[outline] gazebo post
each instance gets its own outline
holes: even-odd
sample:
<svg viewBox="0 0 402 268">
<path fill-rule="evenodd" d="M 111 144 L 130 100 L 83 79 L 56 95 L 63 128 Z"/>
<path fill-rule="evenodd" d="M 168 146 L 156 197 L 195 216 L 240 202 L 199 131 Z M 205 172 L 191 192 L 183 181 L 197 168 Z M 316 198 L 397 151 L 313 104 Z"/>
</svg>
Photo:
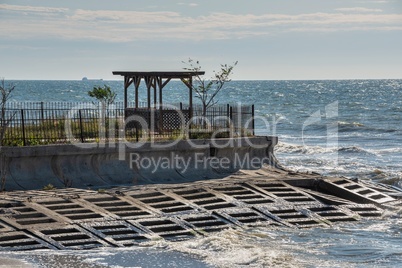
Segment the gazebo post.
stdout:
<svg viewBox="0 0 402 268">
<path fill-rule="evenodd" d="M 156 83 L 157 77 L 154 77 L 153 80 L 152 86 L 154 89 L 154 106 L 156 110 L 157 102 L 157 87 Z"/>
<path fill-rule="evenodd" d="M 133 76 L 135 91 L 135 108 L 138 108 L 139 104 L 139 102 L 138 91 L 141 80 L 141 77 L 139 76 L 135 76 L 134 78 Z"/>
<path fill-rule="evenodd" d="M 162 91 L 162 87 L 163 89 L 162 82 L 162 77 L 158 77 L 156 83 L 157 81 L 157 85 L 159 88 L 159 129 L 162 130 L 163 128 L 163 108 Z"/>
<path fill-rule="evenodd" d="M 129 81 L 129 77 L 125 76 L 124 77 L 124 109 L 126 109 L 128 105 L 128 100 L 127 91 L 130 84 Z"/>
<path fill-rule="evenodd" d="M 150 90 L 152 82 L 151 79 L 152 81 L 151 77 L 147 76 L 145 76 L 144 79 L 146 83 L 147 91 L 147 105 L 149 110 L 151 107 L 151 94 Z"/>
</svg>

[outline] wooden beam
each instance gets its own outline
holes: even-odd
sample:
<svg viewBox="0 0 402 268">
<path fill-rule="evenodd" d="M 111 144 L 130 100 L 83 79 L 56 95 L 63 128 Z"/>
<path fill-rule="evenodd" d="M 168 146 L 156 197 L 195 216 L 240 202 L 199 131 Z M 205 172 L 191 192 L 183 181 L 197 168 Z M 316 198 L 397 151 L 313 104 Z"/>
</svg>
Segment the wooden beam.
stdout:
<svg viewBox="0 0 402 268">
<path fill-rule="evenodd" d="M 190 84 L 190 78 L 183 78 L 179 79 L 189 88 L 192 88 L 192 81 Z"/>
<path fill-rule="evenodd" d="M 124 77 L 124 87 L 127 88 L 134 82 L 132 81 L 134 80 L 130 79 L 130 77 Z"/>
<path fill-rule="evenodd" d="M 133 77 L 134 84 L 133 82 L 135 89 L 135 108 L 138 108 L 139 104 L 138 101 L 139 103 L 138 99 L 139 101 L 138 91 L 141 80 L 141 76 L 137 76 Z"/>
<path fill-rule="evenodd" d="M 168 78 L 162 83 L 160 88 L 163 89 L 170 80 L 171 82 L 171 78 Z M 162 81 L 162 78 L 161 79 Z"/>
<path fill-rule="evenodd" d="M 130 85 L 132 82 L 133 81 L 129 79 L 131 78 L 126 76 L 124 78 L 124 109 L 126 109 L 128 105 L 128 97 L 127 90 Z"/>
<path fill-rule="evenodd" d="M 150 91 L 152 84 L 152 77 L 150 76 L 145 76 L 144 79 L 146 84 L 147 90 L 147 101 L 148 109 L 150 109 L 151 97 L 151 91 Z"/>
<path fill-rule="evenodd" d="M 188 77 L 190 78 L 181 78 L 181 81 L 188 87 L 189 91 L 189 117 L 191 120 L 193 113 L 193 98 L 192 94 L 193 89 L 192 82 L 192 77 Z"/>
</svg>

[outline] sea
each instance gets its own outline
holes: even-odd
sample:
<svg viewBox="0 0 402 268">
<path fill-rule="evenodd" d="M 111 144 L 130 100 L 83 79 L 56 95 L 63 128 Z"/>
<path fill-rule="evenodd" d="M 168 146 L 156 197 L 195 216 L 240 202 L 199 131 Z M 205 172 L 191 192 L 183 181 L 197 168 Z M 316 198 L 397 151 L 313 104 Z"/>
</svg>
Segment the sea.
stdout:
<svg viewBox="0 0 402 268">
<path fill-rule="evenodd" d="M 255 104 L 255 126 L 257 135 L 278 136 L 279 141 L 274 152 L 281 165 L 291 170 L 303 172 L 316 172 L 324 175 L 339 176 L 402 187 L 402 80 L 297 80 L 259 81 L 230 81 L 216 97 L 218 104 Z M 34 267 L 318 267 L 402 267 L 402 211 L 386 211 L 381 219 L 364 220 L 356 223 L 342 223 L 329 228 L 295 229 L 277 229 L 251 228 L 243 230 L 227 230 L 205 237 L 179 242 L 155 241 L 136 247 L 120 249 L 108 248 L 80 251 L 43 251 L 8 253 L 1 253 L 0 257 L 14 258 Z M 42 81 L 6 80 L 6 84 L 11 83 L 16 85 L 10 101 L 23 102 L 68 102 L 93 101 L 86 93 L 95 86 L 109 85 L 117 94 L 117 101 L 123 101 L 123 81 L 90 80 L 84 81 Z M 179 81 L 171 81 L 164 89 L 164 103 L 188 102 L 188 89 Z M 146 88 L 140 85 L 140 101 L 146 101 Z M 128 90 L 130 100 L 134 99 L 134 87 Z"/>
</svg>

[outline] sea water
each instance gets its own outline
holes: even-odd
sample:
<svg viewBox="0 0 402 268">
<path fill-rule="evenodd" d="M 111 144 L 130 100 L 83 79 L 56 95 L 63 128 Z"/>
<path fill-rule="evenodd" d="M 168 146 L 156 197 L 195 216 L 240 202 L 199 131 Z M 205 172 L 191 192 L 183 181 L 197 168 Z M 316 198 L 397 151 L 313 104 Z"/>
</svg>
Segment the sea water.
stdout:
<svg viewBox="0 0 402 268">
<path fill-rule="evenodd" d="M 344 176 L 402 187 L 402 80 L 322 80 L 318 81 L 231 81 L 217 96 L 218 104 L 255 104 L 255 123 L 257 135 L 271 135 L 280 137 L 275 153 L 282 166 L 299 171 L 312 171 L 327 175 Z M 16 253 L 5 256 L 22 259 L 39 267 L 125 267 L 349 267 L 399 267 L 402 263 L 402 225 L 401 212 L 387 212 L 381 220 L 367 220 L 356 223 L 342 223 L 330 228 L 317 228 L 304 230 L 251 228 L 244 230 L 227 230 L 204 237 L 181 242 L 156 241 L 139 247 L 120 249 L 106 249 L 86 251 L 45 251 Z M 95 86 L 109 85 L 118 94 L 117 101 L 123 100 L 123 81 L 5 81 L 16 86 L 11 101 L 29 101 L 42 102 L 61 101 L 65 102 L 92 101 L 87 92 Z M 188 89 L 180 82 L 172 81 L 163 90 L 163 103 L 188 103 Z M 146 87 L 140 86 L 140 101 L 146 101 Z M 130 100 L 134 99 L 133 88 L 128 90 Z"/>
</svg>

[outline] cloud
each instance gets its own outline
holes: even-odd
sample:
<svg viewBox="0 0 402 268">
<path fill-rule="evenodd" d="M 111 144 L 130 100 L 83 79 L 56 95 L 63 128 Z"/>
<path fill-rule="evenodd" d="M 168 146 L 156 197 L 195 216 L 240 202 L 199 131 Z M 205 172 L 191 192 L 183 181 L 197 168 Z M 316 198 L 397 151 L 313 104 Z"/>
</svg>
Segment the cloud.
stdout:
<svg viewBox="0 0 402 268">
<path fill-rule="evenodd" d="M 191 7 L 195 7 L 199 5 L 196 3 L 186 3 L 180 2 L 176 4 L 179 5 L 186 5 Z"/>
<path fill-rule="evenodd" d="M 60 8 L 44 7 L 24 6 L 16 5 L 0 4 L 0 10 L 15 11 L 31 12 L 44 13 L 63 13 L 69 11 L 69 9 L 67 8 Z"/>
<path fill-rule="evenodd" d="M 375 9 L 358 8 L 341 8 L 332 13 L 280 14 L 273 14 L 269 13 L 260 15 L 248 14 L 211 13 L 203 16 L 191 17 L 176 12 L 160 11 L 153 12 L 104 10 L 88 10 L 80 9 L 74 10 L 39 7 L 0 5 L 0 33 L 3 38 L 51 38 L 74 39 L 80 40 L 89 39 L 111 42 L 128 42 L 142 40 L 162 40 L 173 39 L 196 40 L 235 39 L 266 35 L 277 35 L 285 33 L 299 31 L 309 32 L 364 31 L 372 30 L 379 31 L 400 31 L 402 26 L 402 14 L 385 14 Z M 26 15 L 26 12 L 59 12 L 59 16 L 48 16 Z M 17 16 L 14 12 L 20 12 Z"/>
<path fill-rule="evenodd" d="M 352 8 L 339 8 L 335 9 L 336 11 L 345 12 L 363 13 L 384 12 L 383 11 L 382 9 L 373 9 L 361 7 L 354 7 Z"/>
<path fill-rule="evenodd" d="M 364 1 L 359 1 L 359 3 L 367 3 L 382 4 L 388 3 L 391 1 L 383 0 L 368 0 Z"/>
</svg>

